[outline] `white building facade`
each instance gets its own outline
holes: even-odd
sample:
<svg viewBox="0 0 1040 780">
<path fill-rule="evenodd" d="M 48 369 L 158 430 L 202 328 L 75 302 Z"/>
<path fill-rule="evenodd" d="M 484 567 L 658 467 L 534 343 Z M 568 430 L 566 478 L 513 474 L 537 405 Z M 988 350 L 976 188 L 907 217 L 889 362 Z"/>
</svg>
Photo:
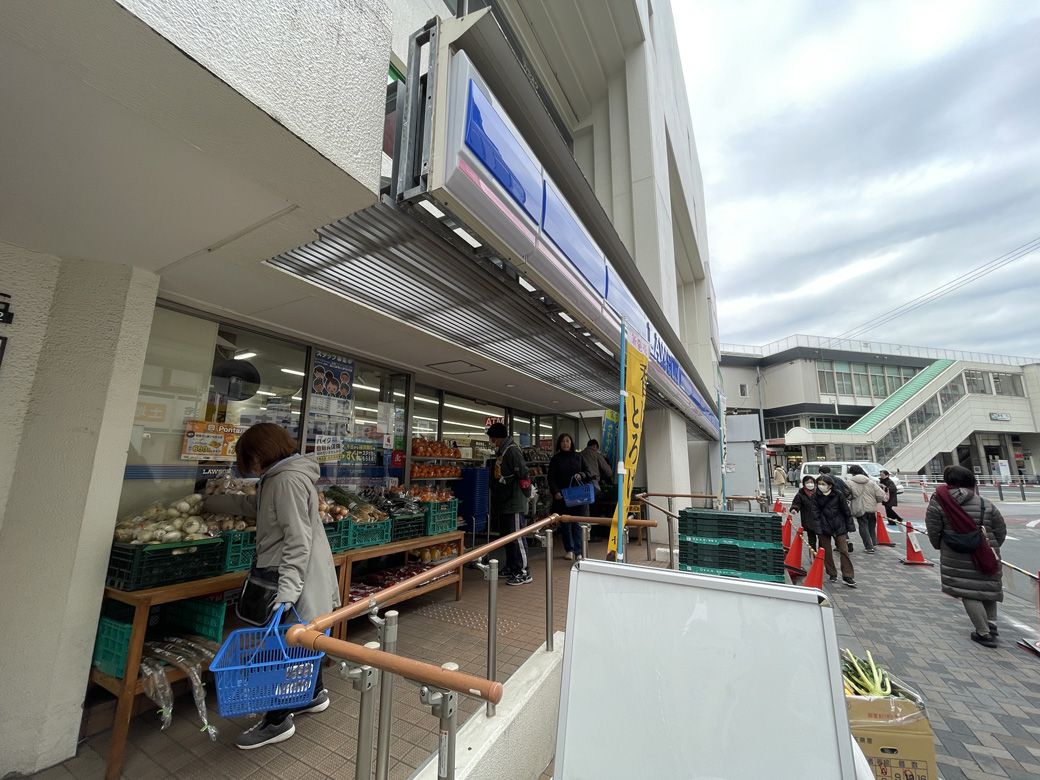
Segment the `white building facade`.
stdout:
<svg viewBox="0 0 1040 780">
<path fill-rule="evenodd" d="M 309 451 L 317 435 L 312 386 L 296 378 L 310 371 L 319 352 L 340 355 L 355 370 L 352 433 L 371 433 L 386 410 L 384 472 L 356 479 L 407 478 L 413 437 L 479 438 L 487 420 L 504 419 L 514 436 L 537 449 L 563 431 L 580 440 L 605 433 L 605 413 L 616 405 L 621 321 L 651 343 L 651 387 L 638 484 L 663 493 L 719 490 L 719 350 L 700 174 L 670 5 L 646 0 L 476 3 L 297 0 L 211 4 L 192 0 L 99 0 L 92 3 L 15 0 L 0 7 L 0 103 L 9 108 L 0 136 L 0 329 L 0 566 L 9 587 L 0 615 L 10 630 L 0 646 L 0 774 L 35 772 L 75 754 L 115 519 L 145 501 L 181 493 L 227 465 L 186 462 L 180 447 L 188 421 L 283 422 Z"/>
</svg>

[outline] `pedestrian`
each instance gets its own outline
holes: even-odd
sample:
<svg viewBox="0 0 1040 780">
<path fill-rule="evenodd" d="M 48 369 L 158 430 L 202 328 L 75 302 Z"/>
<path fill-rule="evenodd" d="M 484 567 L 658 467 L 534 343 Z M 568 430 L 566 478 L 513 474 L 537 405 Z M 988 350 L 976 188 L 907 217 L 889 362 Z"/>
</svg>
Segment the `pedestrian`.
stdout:
<svg viewBox="0 0 1040 780">
<path fill-rule="evenodd" d="M 845 481 L 833 474 L 830 466 L 819 466 L 819 475 L 826 475 L 831 477 L 833 481 L 835 490 L 849 504 L 852 498 L 851 491 Z M 850 539 L 847 544 L 849 553 L 853 552 L 853 544 Z M 855 527 L 853 527 L 850 533 L 856 531 Z M 817 480 L 817 486 L 819 489 L 819 480 Z"/>
<path fill-rule="evenodd" d="M 787 478 L 789 483 L 793 486 L 798 487 L 798 480 L 799 470 L 796 466 L 792 464 L 787 472 Z"/>
<path fill-rule="evenodd" d="M 206 497 L 205 511 L 256 518 L 256 555 L 253 571 L 277 580 L 276 606 L 284 607 L 287 620 L 308 622 L 340 606 L 340 591 L 331 549 L 319 516 L 316 483 L 320 476 L 320 468 L 315 457 L 299 455 L 297 439 L 275 423 L 259 423 L 250 427 L 236 442 L 236 461 L 239 474 L 260 476 L 255 496 L 223 495 Z M 266 712 L 260 721 L 238 736 L 235 746 L 247 750 L 285 741 L 295 734 L 294 715 L 323 712 L 331 705 L 319 666 L 313 701 L 299 708 Z"/>
<path fill-rule="evenodd" d="M 857 584 L 854 578 L 854 569 L 848 549 L 848 534 L 854 531 L 855 527 L 848 502 L 838 493 L 833 476 L 822 474 L 816 480 L 816 489 L 813 499 L 815 506 L 819 545 L 825 550 L 825 567 L 831 582 L 837 582 L 837 571 L 833 557 L 833 546 L 837 547 L 840 558 L 840 565 L 843 582 L 850 588 L 856 588 Z"/>
<path fill-rule="evenodd" d="M 784 489 L 787 478 L 786 474 L 783 468 L 778 463 L 775 467 L 772 473 L 772 481 L 779 497 L 784 497 Z"/>
<path fill-rule="evenodd" d="M 902 522 L 903 518 L 896 512 L 894 508 L 898 503 L 898 496 L 897 487 L 887 470 L 881 469 L 879 483 L 887 492 L 886 500 L 883 503 L 886 515 L 886 523 L 891 526 L 896 526 L 896 520 Z"/>
<path fill-rule="evenodd" d="M 519 445 L 510 437 L 504 423 L 494 423 L 487 430 L 487 435 L 496 452 L 490 483 L 490 496 L 491 512 L 500 519 L 500 527 L 503 534 L 511 534 L 524 528 L 531 487 L 528 468 Z M 506 545 L 506 566 L 500 573 L 507 585 L 516 586 L 534 582 L 529 570 L 526 539 L 522 536 Z"/>
<path fill-rule="evenodd" d="M 997 647 L 997 603 L 1003 601 L 1002 574 L 999 550 L 1006 537 L 1006 524 L 997 507 L 977 493 L 977 480 L 972 471 L 960 466 L 947 466 L 943 475 L 944 484 L 937 486 L 929 502 L 926 513 L 926 524 L 929 540 L 934 548 L 940 550 L 940 573 L 943 592 L 961 599 L 974 628 L 970 636 L 972 640 L 987 647 Z"/>
<path fill-rule="evenodd" d="M 815 550 L 818 545 L 818 533 L 819 527 L 816 515 L 816 508 L 814 500 L 816 489 L 816 480 L 812 475 L 807 475 L 803 478 L 801 488 L 797 491 L 792 500 L 790 511 L 798 515 L 800 525 L 806 532 L 810 546 Z"/>
<path fill-rule="evenodd" d="M 852 494 L 850 508 L 852 515 L 858 523 L 861 538 L 864 543 L 865 552 L 869 554 L 875 554 L 877 545 L 876 530 L 876 516 L 877 506 L 885 500 L 885 493 L 881 486 L 867 475 L 861 466 L 852 463 L 848 470 L 849 478 L 846 483 Z"/>
<path fill-rule="evenodd" d="M 563 498 L 562 491 L 566 488 L 575 486 L 591 480 L 591 474 L 587 471 L 583 456 L 575 450 L 572 437 L 566 433 L 560 433 L 556 443 L 556 451 L 548 465 L 548 484 L 552 499 L 552 513 L 589 516 L 589 504 L 584 504 L 568 507 Z M 581 530 L 578 523 L 566 522 L 559 525 L 565 551 L 564 558 L 571 561 L 582 556 Z"/>
<path fill-rule="evenodd" d="M 604 490 L 612 486 L 614 473 L 609 462 L 599 449 L 599 442 L 594 439 L 590 439 L 580 454 L 584 464 L 584 469 L 591 477 L 597 497 Z"/>
</svg>

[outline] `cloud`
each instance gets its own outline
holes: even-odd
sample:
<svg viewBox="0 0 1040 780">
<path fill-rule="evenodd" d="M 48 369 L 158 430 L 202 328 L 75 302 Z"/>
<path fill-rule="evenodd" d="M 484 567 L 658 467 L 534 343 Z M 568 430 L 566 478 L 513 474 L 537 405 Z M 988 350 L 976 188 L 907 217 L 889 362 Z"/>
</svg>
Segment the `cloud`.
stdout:
<svg viewBox="0 0 1040 780">
<path fill-rule="evenodd" d="M 677 32 L 684 43 L 684 63 L 705 186 L 712 269 L 719 300 L 722 340 L 758 344 L 800 331 L 835 336 L 1040 235 L 1040 102 L 1035 95 L 1040 76 L 1040 4 L 988 2 L 756 3 L 676 3 Z M 925 306 L 870 333 L 868 338 L 959 349 L 1040 355 L 1040 339 L 1025 325 L 1040 289 L 1040 264 L 1034 256 L 1019 261 L 938 302 Z"/>
</svg>

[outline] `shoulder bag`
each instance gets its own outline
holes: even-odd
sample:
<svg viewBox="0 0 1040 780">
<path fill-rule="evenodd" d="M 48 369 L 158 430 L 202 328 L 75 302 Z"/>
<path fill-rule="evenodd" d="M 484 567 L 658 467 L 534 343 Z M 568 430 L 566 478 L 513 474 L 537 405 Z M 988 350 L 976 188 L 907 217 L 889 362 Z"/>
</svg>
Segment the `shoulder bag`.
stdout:
<svg viewBox="0 0 1040 780">
<path fill-rule="evenodd" d="M 942 541 L 952 550 L 959 553 L 968 554 L 975 552 L 981 545 L 983 540 L 982 531 L 985 509 L 985 500 L 980 494 L 980 511 L 978 525 L 971 533 L 942 532 Z"/>
</svg>

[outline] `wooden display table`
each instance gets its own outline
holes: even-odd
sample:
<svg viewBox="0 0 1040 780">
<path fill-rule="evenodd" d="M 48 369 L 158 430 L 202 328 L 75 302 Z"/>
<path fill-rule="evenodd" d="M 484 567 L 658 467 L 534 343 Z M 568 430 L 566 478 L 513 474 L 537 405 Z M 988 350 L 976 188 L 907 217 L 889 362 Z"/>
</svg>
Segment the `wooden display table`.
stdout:
<svg viewBox="0 0 1040 780">
<path fill-rule="evenodd" d="M 139 676 L 139 667 L 143 652 L 150 609 L 154 606 L 189 599 L 219 594 L 240 588 L 249 572 L 241 571 L 204 579 L 134 591 L 125 591 L 105 587 L 104 597 L 133 606 L 134 613 L 124 675 L 122 679 L 105 674 L 92 667 L 89 680 L 117 696 L 117 705 L 113 720 L 112 733 L 107 753 L 106 780 L 116 780 L 120 778 L 129 726 L 136 696 L 143 693 L 143 682 Z M 436 536 L 415 538 L 378 546 L 356 549 L 334 554 L 342 603 L 348 603 L 353 562 L 402 553 L 417 548 L 440 544 L 453 544 L 460 555 L 464 548 L 464 532 L 452 532 Z M 462 573 L 457 572 L 402 594 L 380 606 L 395 604 L 455 584 L 457 601 L 462 596 Z M 171 684 L 186 678 L 186 674 L 178 668 L 170 666 L 165 673 Z M 346 622 L 333 628 L 333 636 L 346 639 Z"/>
</svg>

